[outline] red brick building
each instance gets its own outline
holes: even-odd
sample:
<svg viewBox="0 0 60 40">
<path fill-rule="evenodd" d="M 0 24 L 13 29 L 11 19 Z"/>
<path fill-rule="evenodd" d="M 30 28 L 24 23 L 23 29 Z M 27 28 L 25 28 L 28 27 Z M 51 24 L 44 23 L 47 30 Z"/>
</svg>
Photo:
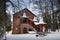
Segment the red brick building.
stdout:
<svg viewBox="0 0 60 40">
<path fill-rule="evenodd" d="M 46 24 L 45 23 L 43 24 L 38 23 L 39 22 L 35 20 L 35 17 L 38 17 L 35 15 L 30 11 L 26 8 L 14 14 L 13 15 L 13 29 L 12 33 L 15 34 L 20 34 L 29 33 L 27 32 L 32 30 L 33 31 L 37 30 L 36 31 L 42 32 L 42 26 L 46 27 Z M 37 22 L 37 23 L 33 23 L 36 22 Z"/>
</svg>

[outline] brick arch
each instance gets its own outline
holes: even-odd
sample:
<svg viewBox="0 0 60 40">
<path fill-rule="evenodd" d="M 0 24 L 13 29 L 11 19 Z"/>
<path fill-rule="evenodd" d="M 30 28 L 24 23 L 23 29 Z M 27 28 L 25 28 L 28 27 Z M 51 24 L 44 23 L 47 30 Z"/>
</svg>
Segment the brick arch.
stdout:
<svg viewBox="0 0 60 40">
<path fill-rule="evenodd" d="M 28 33 L 29 29 L 32 29 L 33 31 L 36 31 L 35 28 L 29 24 L 21 24 L 20 28 L 21 28 L 21 33 L 24 34 L 24 32 Z M 24 31 L 25 30 L 25 31 Z"/>
</svg>

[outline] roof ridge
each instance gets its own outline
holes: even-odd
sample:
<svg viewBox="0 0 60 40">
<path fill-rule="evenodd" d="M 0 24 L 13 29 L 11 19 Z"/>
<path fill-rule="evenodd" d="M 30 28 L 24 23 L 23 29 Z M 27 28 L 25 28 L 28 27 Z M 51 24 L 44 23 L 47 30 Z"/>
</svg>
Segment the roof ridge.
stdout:
<svg viewBox="0 0 60 40">
<path fill-rule="evenodd" d="M 29 12 L 35 16 L 36 16 L 36 15 L 32 13 L 29 9 L 25 8 L 21 10 L 13 14 L 13 15 L 17 14 L 22 11 L 24 10 L 28 10 Z"/>
</svg>

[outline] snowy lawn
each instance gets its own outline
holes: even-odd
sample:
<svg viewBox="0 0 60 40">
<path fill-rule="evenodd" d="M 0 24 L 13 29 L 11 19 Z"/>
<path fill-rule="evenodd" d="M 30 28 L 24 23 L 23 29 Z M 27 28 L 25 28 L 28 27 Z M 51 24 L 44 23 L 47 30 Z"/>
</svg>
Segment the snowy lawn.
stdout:
<svg viewBox="0 0 60 40">
<path fill-rule="evenodd" d="M 11 34 L 11 32 L 6 34 L 7 40 L 60 40 L 60 32 L 55 31 L 57 32 L 52 32 L 49 34 L 46 35 L 48 36 L 40 36 L 40 34 L 37 38 L 36 35 L 37 34 Z"/>
</svg>

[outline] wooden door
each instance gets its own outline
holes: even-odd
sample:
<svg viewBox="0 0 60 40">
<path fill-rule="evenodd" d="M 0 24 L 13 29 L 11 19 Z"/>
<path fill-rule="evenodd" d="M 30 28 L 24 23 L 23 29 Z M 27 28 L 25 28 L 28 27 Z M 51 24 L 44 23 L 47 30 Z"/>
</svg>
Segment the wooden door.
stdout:
<svg viewBox="0 0 60 40">
<path fill-rule="evenodd" d="M 23 30 L 23 34 L 27 33 L 27 28 L 24 27 Z"/>
</svg>

